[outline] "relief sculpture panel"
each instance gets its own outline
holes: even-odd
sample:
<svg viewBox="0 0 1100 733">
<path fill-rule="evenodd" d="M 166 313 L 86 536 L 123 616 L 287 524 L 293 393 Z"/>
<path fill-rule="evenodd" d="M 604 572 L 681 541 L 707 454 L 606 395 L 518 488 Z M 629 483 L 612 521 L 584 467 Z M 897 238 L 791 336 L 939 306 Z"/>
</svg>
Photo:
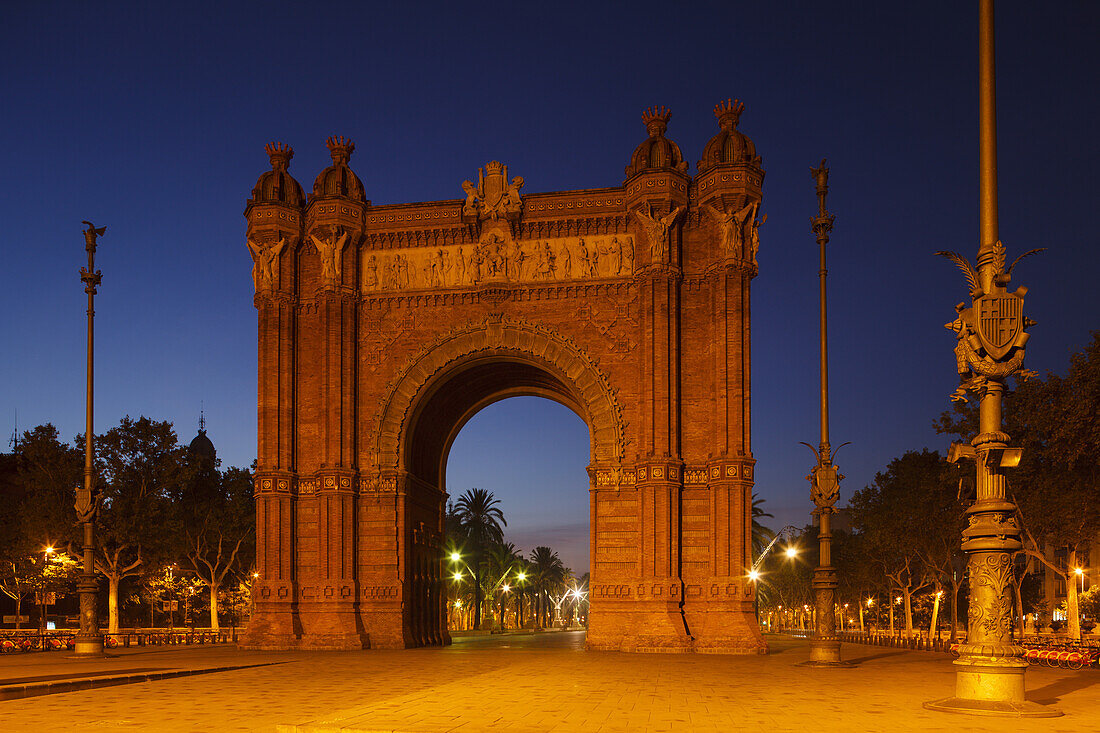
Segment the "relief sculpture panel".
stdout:
<svg viewBox="0 0 1100 733">
<path fill-rule="evenodd" d="M 448 245 L 440 247 L 415 247 L 381 251 L 365 250 L 362 254 L 362 291 L 366 293 L 443 288 L 470 288 L 489 282 L 532 283 L 607 278 L 630 278 L 635 272 L 635 242 L 631 234 L 517 240 L 493 230 L 476 245 Z"/>
</svg>

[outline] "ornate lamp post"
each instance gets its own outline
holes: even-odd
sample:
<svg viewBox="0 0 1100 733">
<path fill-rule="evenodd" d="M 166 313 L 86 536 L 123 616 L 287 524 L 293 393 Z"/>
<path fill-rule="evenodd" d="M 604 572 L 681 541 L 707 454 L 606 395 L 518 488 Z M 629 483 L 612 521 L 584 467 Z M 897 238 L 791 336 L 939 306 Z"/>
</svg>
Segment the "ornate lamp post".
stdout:
<svg viewBox="0 0 1100 733">
<path fill-rule="evenodd" d="M 965 401 L 968 390 L 979 397 L 979 433 L 969 445 L 953 444 L 950 459 L 972 458 L 976 465 L 976 501 L 966 512 L 969 525 L 963 531 L 962 549 L 968 554 L 969 593 L 968 634 L 956 664 L 956 697 L 925 703 L 926 708 L 951 712 L 1018 717 L 1054 717 L 1061 712 L 1024 699 L 1024 674 L 1028 664 L 1022 657 L 1024 650 L 1013 640 L 1012 556 L 1021 546 L 1016 506 L 1007 498 L 1004 469 L 1017 465 L 1022 449 L 1008 447 L 1009 436 L 1002 431 L 1002 394 L 1009 375 L 1030 376 L 1022 367 L 1027 334 L 1023 330 L 1034 323 L 1022 316 L 1024 286 L 1011 293 L 1006 290 L 1014 264 L 1005 270 L 1005 249 L 998 235 L 993 0 L 981 0 L 979 28 L 980 168 L 980 242 L 976 271 L 965 258 L 954 252 L 937 252 L 955 262 L 963 271 L 970 287 L 971 305 L 957 304 L 957 319 L 945 326 L 957 334 L 955 353 L 961 384 L 951 399 Z"/>
<path fill-rule="evenodd" d="M 84 483 L 82 488 L 77 489 L 75 506 L 83 531 L 83 570 L 78 586 L 80 598 L 80 628 L 75 640 L 74 651 L 77 656 L 103 656 L 103 639 L 98 626 L 97 596 L 98 586 L 94 566 L 94 522 L 100 501 L 94 485 L 92 444 L 93 424 L 93 339 L 94 297 L 101 280 L 101 272 L 94 269 L 94 260 L 97 238 L 105 233 L 105 227 L 96 229 L 89 221 L 83 221 L 89 226 L 84 232 L 89 265 L 81 270 L 81 278 L 88 296 L 87 321 L 87 381 Z"/>
<path fill-rule="evenodd" d="M 828 169 L 823 158 L 820 167 L 810 170 L 816 182 L 816 190 L 819 201 L 819 214 L 810 220 L 819 245 L 820 321 L 820 424 L 821 440 L 817 450 L 805 443 L 815 454 L 818 462 L 807 477 L 811 485 L 811 497 L 815 505 L 814 515 L 819 518 L 819 560 L 812 583 L 815 601 L 815 626 L 810 645 L 810 658 L 807 664 L 813 666 L 833 666 L 845 664 L 840 659 L 840 642 L 836 632 L 835 599 L 837 585 L 836 570 L 831 563 L 831 532 L 830 515 L 836 511 L 834 506 L 839 496 L 839 482 L 844 478 L 832 462 L 832 449 L 829 440 L 826 278 L 827 273 L 825 248 L 835 219 L 827 210 L 825 201 L 828 190 Z"/>
</svg>

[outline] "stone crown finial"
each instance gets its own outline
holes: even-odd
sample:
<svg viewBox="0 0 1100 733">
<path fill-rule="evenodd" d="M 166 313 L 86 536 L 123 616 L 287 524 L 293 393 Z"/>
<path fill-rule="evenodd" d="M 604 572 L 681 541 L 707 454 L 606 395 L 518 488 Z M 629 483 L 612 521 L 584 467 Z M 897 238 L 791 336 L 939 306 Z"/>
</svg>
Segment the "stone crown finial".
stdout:
<svg viewBox="0 0 1100 733">
<path fill-rule="evenodd" d="M 643 111 L 642 118 L 651 137 L 656 137 L 662 135 L 667 128 L 667 124 L 671 116 L 670 110 L 666 107 L 654 106 Z"/>
<path fill-rule="evenodd" d="M 328 138 L 327 143 L 333 163 L 337 165 L 347 163 L 356 146 L 352 141 L 341 136 L 333 135 Z"/>
<path fill-rule="evenodd" d="M 721 128 L 726 130 L 735 128 L 744 109 L 744 104 L 736 99 L 728 99 L 717 104 L 714 109 L 714 115 L 718 120 Z"/>
<path fill-rule="evenodd" d="M 293 149 L 285 143 L 272 141 L 265 146 L 265 150 L 269 156 L 273 170 L 286 170 L 290 160 L 294 154 Z"/>
</svg>

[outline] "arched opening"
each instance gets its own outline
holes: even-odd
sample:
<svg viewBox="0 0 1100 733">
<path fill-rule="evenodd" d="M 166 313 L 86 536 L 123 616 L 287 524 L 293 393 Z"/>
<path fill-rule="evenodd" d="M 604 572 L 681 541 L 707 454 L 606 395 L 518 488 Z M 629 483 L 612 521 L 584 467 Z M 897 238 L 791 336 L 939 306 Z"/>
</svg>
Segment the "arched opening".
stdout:
<svg viewBox="0 0 1100 733">
<path fill-rule="evenodd" d="M 391 626 L 380 630 L 373 618 L 365 626 L 375 626 L 371 637 L 385 640 L 381 643 L 413 646 L 449 643 L 443 597 L 446 569 L 442 550 L 446 506 L 445 465 L 450 448 L 462 427 L 484 407 L 511 396 L 536 396 L 556 401 L 574 411 L 588 427 L 590 440 L 586 469 L 589 489 L 613 484 L 622 471 L 624 428 L 621 408 L 605 374 L 575 342 L 546 326 L 505 318 L 463 325 L 422 348 L 390 383 L 378 405 L 369 444 L 369 462 L 378 468 L 374 478 L 368 478 L 368 486 L 378 486 L 379 493 L 364 505 L 364 532 L 385 532 L 384 505 L 391 490 L 395 490 L 396 526 L 400 533 L 397 574 L 402 587 L 400 640 L 388 635 L 399 630 Z M 589 521 L 596 509 L 589 498 Z M 593 539 L 592 556 L 601 551 Z M 386 556 L 376 555 L 384 565 Z"/>
<path fill-rule="evenodd" d="M 527 354 L 500 350 L 490 354 L 469 355 L 444 369 L 422 389 L 409 420 L 403 455 L 411 493 L 415 495 L 413 506 L 428 510 L 408 524 L 407 541 L 412 553 L 411 572 L 413 583 L 411 617 L 412 637 L 417 644 L 447 643 L 454 608 L 447 590 L 453 590 L 454 563 L 446 546 L 445 501 L 457 502 L 459 493 L 471 486 L 455 486 L 448 496 L 447 465 L 457 438 L 470 421 L 489 407 L 513 397 L 544 398 L 564 407 L 575 416 L 574 429 L 589 437 L 588 405 L 581 401 L 576 388 L 552 366 Z M 501 560 L 502 547 L 476 547 L 473 556 L 460 561 L 469 574 L 478 576 L 480 589 L 475 598 L 488 601 L 479 605 L 490 622 L 503 627 L 507 598 L 495 599 L 510 574 L 516 583 L 524 563 Z M 570 580 L 584 582 L 588 567 L 571 569 L 576 573 L 552 585 L 540 583 L 536 603 L 513 603 L 512 627 L 528 624 L 531 611 L 538 610 L 538 624 L 560 622 L 562 606 L 561 585 Z M 587 519 L 590 512 L 588 465 L 593 461 L 594 443 L 591 439 L 574 457 L 584 502 L 574 508 L 584 526 L 587 556 Z M 527 547 L 511 543 L 525 561 L 537 545 L 551 546 L 551 539 Z M 499 456 L 499 449 L 482 445 L 479 460 L 491 462 Z M 525 448 L 534 456 L 540 449 L 535 439 Z M 521 492 L 512 487 L 511 497 L 517 498 Z M 493 613 L 493 600 L 502 601 Z M 494 492 L 499 500 L 506 494 Z M 576 609 L 566 605 L 566 613 Z"/>
<path fill-rule="evenodd" d="M 444 585 L 445 617 L 453 641 L 483 642 L 471 633 L 477 624 L 508 633 L 536 628 L 573 629 L 581 633 L 568 635 L 570 643 L 582 644 L 588 615 L 588 577 L 591 549 L 588 427 L 575 411 L 555 401 L 522 395 L 497 401 L 480 410 L 463 427 L 452 443 L 445 465 L 449 507 L 444 536 Z M 475 488 L 488 493 L 503 516 L 502 541 L 479 549 L 453 509 L 477 498 Z"/>
<path fill-rule="evenodd" d="M 498 357 L 475 359 L 454 369 L 436 385 L 415 417 L 411 429 L 407 467 L 410 473 L 426 483 L 446 490 L 444 469 L 452 443 L 468 421 L 484 408 L 498 401 L 517 396 L 535 396 L 547 398 L 567 407 L 587 422 L 584 408 L 570 389 L 561 379 L 542 367 L 514 356 Z"/>
</svg>

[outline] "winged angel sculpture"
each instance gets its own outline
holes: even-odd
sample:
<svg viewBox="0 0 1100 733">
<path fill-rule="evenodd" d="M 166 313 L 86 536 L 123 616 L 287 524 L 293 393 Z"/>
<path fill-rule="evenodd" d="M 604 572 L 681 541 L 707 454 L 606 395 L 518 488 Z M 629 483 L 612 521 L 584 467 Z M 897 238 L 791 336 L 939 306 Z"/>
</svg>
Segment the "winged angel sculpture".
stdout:
<svg viewBox="0 0 1100 733">
<path fill-rule="evenodd" d="M 662 218 L 658 219 L 653 216 L 652 209 L 647 213 L 637 210 L 633 211 L 645 230 L 651 247 L 651 258 L 653 262 L 665 262 L 667 258 L 669 239 L 668 235 L 669 229 L 684 209 L 681 205 Z"/>
<path fill-rule="evenodd" d="M 281 238 L 277 242 L 266 247 L 266 248 L 250 239 L 246 241 L 254 262 L 252 274 L 255 288 L 259 291 L 265 288 L 277 288 L 278 264 L 280 255 L 285 245 L 285 239 Z"/>
<path fill-rule="evenodd" d="M 333 283 L 338 282 L 341 272 L 342 253 L 348 236 L 346 231 L 342 231 L 336 227 L 328 239 L 311 235 L 310 238 L 316 247 L 321 257 L 322 278 L 325 283 Z"/>
<path fill-rule="evenodd" d="M 739 211 L 725 213 L 719 211 L 709 204 L 704 204 L 704 208 L 717 225 L 720 233 L 722 249 L 727 255 L 740 256 L 744 247 L 744 228 L 746 222 L 755 211 L 756 203 L 751 202 Z"/>
</svg>

